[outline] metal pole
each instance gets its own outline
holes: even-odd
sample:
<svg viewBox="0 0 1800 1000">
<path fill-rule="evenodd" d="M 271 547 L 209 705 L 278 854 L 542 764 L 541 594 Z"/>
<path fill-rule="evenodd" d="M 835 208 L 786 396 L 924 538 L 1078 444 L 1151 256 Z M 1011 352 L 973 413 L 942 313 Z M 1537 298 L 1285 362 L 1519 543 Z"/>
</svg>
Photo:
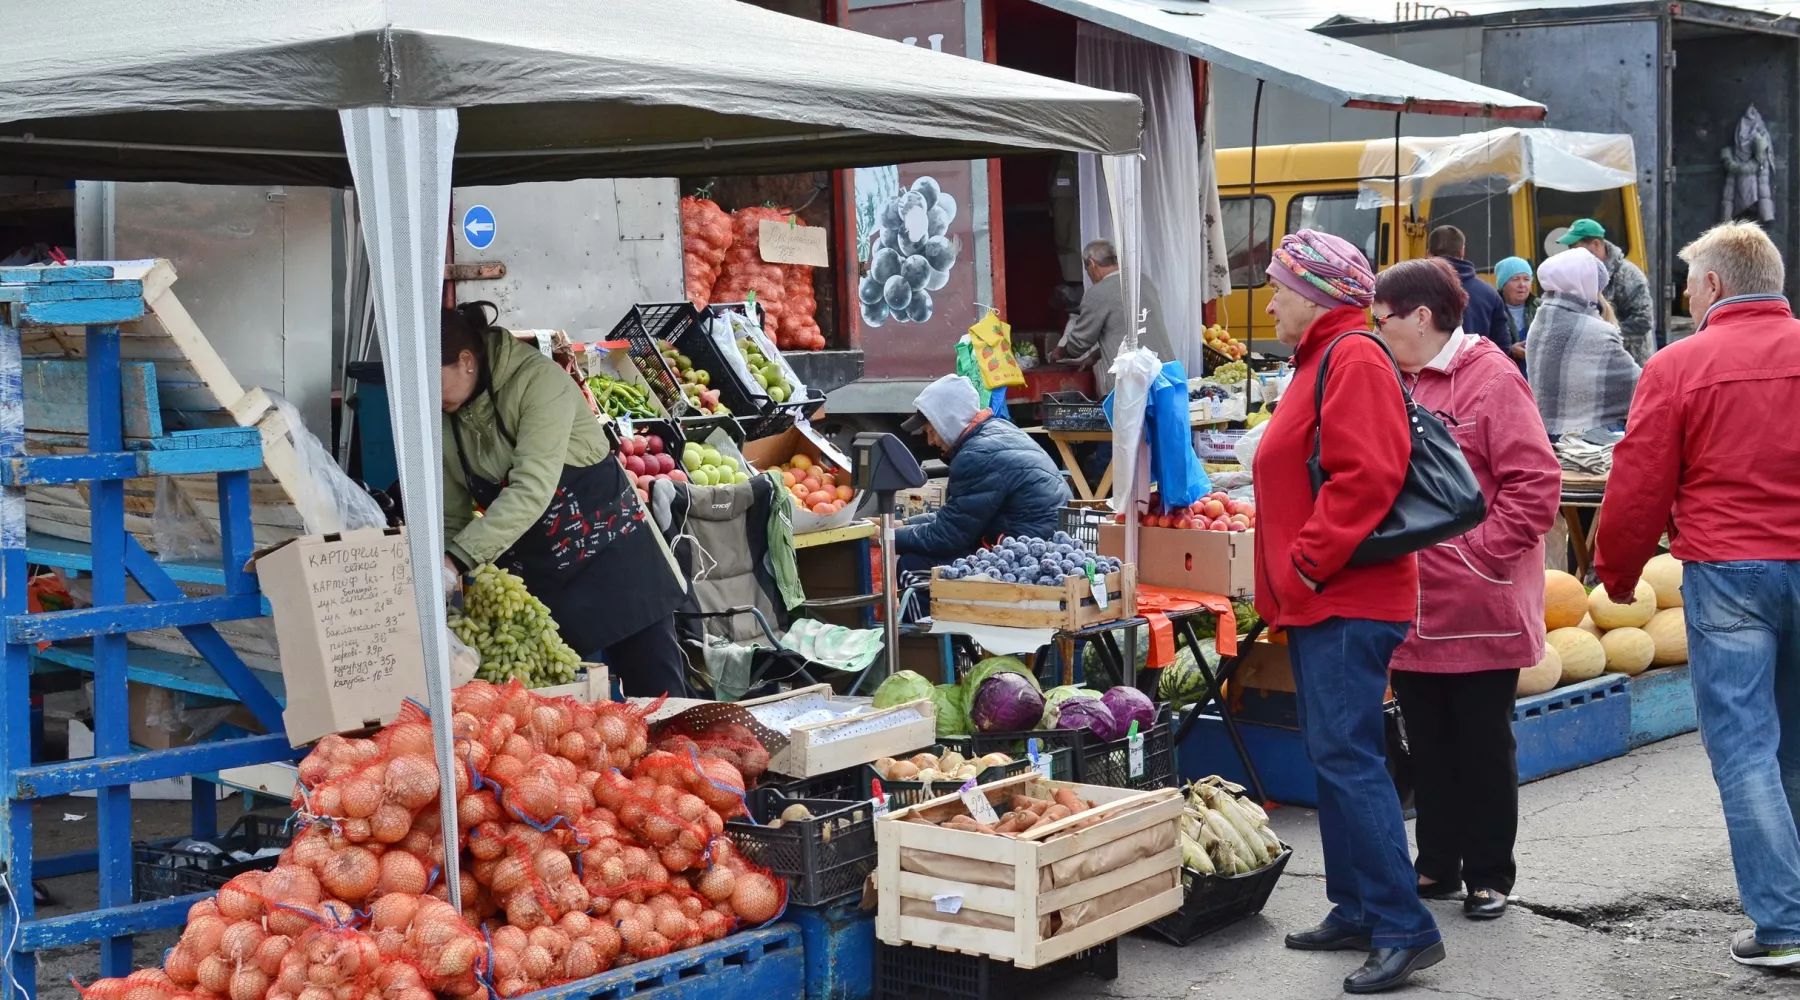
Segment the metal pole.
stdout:
<svg viewBox="0 0 1800 1000">
<path fill-rule="evenodd" d="M 1400 259 L 1399 242 L 1402 232 L 1400 185 L 1401 169 L 1400 163 L 1401 153 L 1401 133 L 1402 127 L 1401 112 L 1395 111 L 1393 180 L 1392 198 L 1394 205 L 1394 228 L 1389 244 L 1391 255 L 1390 260 L 1396 262 Z"/>
<path fill-rule="evenodd" d="M 1257 156 L 1260 122 L 1260 107 L 1265 81 L 1258 79 L 1253 106 L 1249 172 L 1248 225 L 1248 248 L 1249 276 L 1245 284 L 1247 329 L 1246 346 L 1247 352 L 1254 349 L 1254 328 L 1255 324 L 1254 291 L 1257 286 L 1255 271 L 1256 214 Z M 1251 385 L 1252 377 L 1246 362 L 1245 389 L 1246 419 L 1250 414 Z"/>
<path fill-rule="evenodd" d="M 888 672 L 889 677 L 899 670 L 898 642 L 898 618 L 896 594 L 895 526 L 892 494 L 888 494 L 882 506 L 881 547 L 883 564 L 882 579 L 883 616 Z"/>
</svg>

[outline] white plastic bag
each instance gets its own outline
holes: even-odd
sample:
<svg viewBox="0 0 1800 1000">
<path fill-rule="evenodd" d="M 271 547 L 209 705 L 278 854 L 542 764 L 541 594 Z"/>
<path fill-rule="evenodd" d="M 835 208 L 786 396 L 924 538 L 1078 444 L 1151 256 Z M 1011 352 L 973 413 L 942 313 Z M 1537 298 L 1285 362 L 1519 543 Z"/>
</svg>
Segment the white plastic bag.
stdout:
<svg viewBox="0 0 1800 1000">
<path fill-rule="evenodd" d="M 158 477 L 153 522 L 153 538 L 157 561 L 217 564 L 222 557 L 222 543 L 218 532 L 208 520 L 199 513 L 190 499 L 181 492 L 172 478 Z"/>
<path fill-rule="evenodd" d="M 264 388 L 286 422 L 291 442 L 300 465 L 301 481 L 288 483 L 308 533 L 319 534 L 387 526 L 387 520 L 377 503 L 363 488 L 346 475 L 317 437 L 308 430 L 297 409 L 277 392 Z"/>
<path fill-rule="evenodd" d="M 1239 463 L 1246 472 L 1252 470 L 1254 456 L 1260 440 L 1270 421 L 1265 420 L 1247 431 L 1234 445 L 1234 450 Z"/>
<path fill-rule="evenodd" d="M 1144 417 L 1152 383 L 1160 372 L 1162 364 L 1151 350 L 1139 348 L 1121 353 L 1114 361 L 1111 371 L 1116 379 L 1112 396 L 1113 464 L 1115 489 L 1109 502 L 1113 510 L 1123 512 L 1135 493 L 1141 465 L 1147 474 L 1147 461 L 1142 454 L 1144 439 Z"/>
</svg>

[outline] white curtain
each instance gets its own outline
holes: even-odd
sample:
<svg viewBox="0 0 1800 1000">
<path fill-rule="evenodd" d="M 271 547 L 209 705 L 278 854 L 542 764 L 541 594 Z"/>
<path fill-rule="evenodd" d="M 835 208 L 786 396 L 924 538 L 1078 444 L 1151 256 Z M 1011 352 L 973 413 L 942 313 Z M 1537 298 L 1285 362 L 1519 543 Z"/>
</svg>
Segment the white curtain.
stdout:
<svg viewBox="0 0 1800 1000">
<path fill-rule="evenodd" d="M 1206 277 L 1211 269 L 1202 220 L 1203 203 L 1191 60 L 1184 54 L 1084 22 L 1077 25 L 1076 82 L 1098 88 L 1136 94 L 1143 100 L 1145 113 L 1141 192 L 1143 272 L 1156 288 L 1166 314 L 1161 318 L 1178 358 L 1190 372 L 1200 372 Z M 1081 156 L 1081 241 L 1114 237 L 1117 231 L 1102 191 L 1101 171 L 1094 155 Z M 1216 219 L 1216 186 L 1212 198 Z"/>
<path fill-rule="evenodd" d="M 455 111 L 378 108 L 341 110 L 341 126 L 356 189 L 386 376 L 409 546 L 437 761 L 442 778 L 441 817 L 445 831 L 457 828 L 455 799 L 449 663 L 442 571 L 444 554 L 440 384 L 440 329 L 452 161 L 459 120 Z M 444 872 L 453 905 L 461 908 L 457 852 L 447 851 Z"/>
<path fill-rule="evenodd" d="M 1215 85 L 1206 87 L 1206 102 L 1198 161 L 1201 197 L 1202 261 L 1198 294 L 1202 303 L 1215 301 L 1231 293 L 1228 251 L 1222 224 L 1222 213 L 1216 174 L 1216 148 Z"/>
</svg>

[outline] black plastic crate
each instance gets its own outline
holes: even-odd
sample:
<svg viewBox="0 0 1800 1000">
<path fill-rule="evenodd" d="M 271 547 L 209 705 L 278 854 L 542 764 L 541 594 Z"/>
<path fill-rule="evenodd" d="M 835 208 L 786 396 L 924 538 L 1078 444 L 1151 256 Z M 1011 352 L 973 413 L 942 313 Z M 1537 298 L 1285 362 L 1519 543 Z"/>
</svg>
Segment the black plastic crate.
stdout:
<svg viewBox="0 0 1800 1000">
<path fill-rule="evenodd" d="M 1002 960 L 922 947 L 877 943 L 875 1000 L 1004 1000 L 1041 995 L 1075 976 L 1088 975 L 1108 981 L 1118 978 L 1117 940 L 1114 939 L 1050 964 L 1029 971 Z"/>
<path fill-rule="evenodd" d="M 1175 786 L 1177 780 L 1171 720 L 1166 710 L 1161 714 L 1157 723 L 1141 733 L 1143 740 L 1143 773 L 1134 779 L 1131 775 L 1129 737 L 1111 742 L 1094 741 L 1089 731 L 1089 740 L 1083 746 L 1082 781 L 1087 784 L 1144 790 Z"/>
<path fill-rule="evenodd" d="M 134 898 L 138 903 L 216 890 L 237 875 L 247 871 L 272 869 L 279 859 L 275 855 L 248 861 L 237 861 L 229 856 L 232 851 L 255 852 L 267 847 L 285 847 L 292 841 L 287 818 L 250 813 L 244 815 L 222 836 L 209 839 L 223 852 L 218 854 L 176 846 L 189 837 L 175 837 L 137 844 L 133 851 L 134 870 L 133 877 Z"/>
<path fill-rule="evenodd" d="M 1096 554 L 1100 525 L 1113 519 L 1115 513 L 1106 500 L 1092 501 L 1073 500 L 1059 509 L 1059 519 L 1058 528 L 1072 537 L 1090 554 Z"/>
<path fill-rule="evenodd" d="M 1045 393 L 1040 402 L 1043 426 L 1048 430 L 1065 431 L 1103 431 L 1110 429 L 1110 423 L 1103 408 L 1103 403 L 1089 399 L 1084 393 L 1072 390 Z"/>
<path fill-rule="evenodd" d="M 753 864 L 763 866 L 789 882 L 789 904 L 814 906 L 859 893 L 876 863 L 875 810 L 872 802 L 789 798 L 772 788 L 757 788 L 746 795 L 746 807 L 755 822 L 740 818 L 729 821 L 726 828 L 739 852 Z M 812 814 L 812 818 L 784 821 L 778 828 L 766 825 L 793 804 L 804 805 Z"/>
<path fill-rule="evenodd" d="M 928 793 L 924 783 L 914 780 L 896 780 L 880 779 L 890 809 L 897 809 L 953 793 L 962 783 L 950 780 L 934 782 Z M 985 768 L 976 777 L 977 784 L 986 784 L 1023 773 L 1030 769 L 1030 759 L 1020 756 L 1008 764 Z M 871 764 L 864 764 L 857 769 L 859 780 L 859 798 L 871 801 L 874 793 L 872 781 L 880 777 Z M 938 756 L 950 751 L 964 752 L 954 746 L 940 744 L 918 752 L 928 752 Z"/>
<path fill-rule="evenodd" d="M 697 326 L 699 313 L 689 301 L 670 303 L 641 303 L 633 306 L 607 336 L 607 340 L 627 342 L 630 356 L 670 416 L 680 418 L 691 411 L 682 393 L 676 372 L 663 357 L 658 347 L 658 341 L 677 342 L 682 331 Z"/>
<path fill-rule="evenodd" d="M 795 778 L 772 772 L 765 773 L 759 781 L 759 789 L 772 788 L 790 800 L 819 799 L 849 801 L 859 798 L 859 782 L 856 768 L 849 768 L 807 778 Z"/>
<path fill-rule="evenodd" d="M 708 387 L 718 391 L 720 400 L 736 419 L 756 418 L 773 404 L 766 394 L 752 383 L 747 383 L 735 364 L 721 353 L 720 348 L 704 328 L 704 323 L 697 320 L 676 330 L 671 341 L 678 351 L 689 357 L 695 368 L 705 370 L 710 376 Z"/>
<path fill-rule="evenodd" d="M 1001 733 L 976 734 L 966 737 L 944 737 L 941 741 L 945 747 L 958 750 L 967 757 L 979 757 L 991 752 L 1003 752 L 1015 757 L 1028 759 L 1028 740 L 1039 740 L 1039 752 L 1052 754 L 1052 780 L 1084 782 L 1082 748 L 1093 739 L 1086 729 L 1055 729 Z"/>
<path fill-rule="evenodd" d="M 1241 875 L 1227 876 L 1199 872 L 1183 867 L 1184 902 L 1177 911 L 1149 924 L 1146 929 L 1178 946 L 1182 946 L 1262 910 L 1281 876 L 1292 854 L 1291 849 L 1285 849 L 1264 868 Z"/>
</svg>

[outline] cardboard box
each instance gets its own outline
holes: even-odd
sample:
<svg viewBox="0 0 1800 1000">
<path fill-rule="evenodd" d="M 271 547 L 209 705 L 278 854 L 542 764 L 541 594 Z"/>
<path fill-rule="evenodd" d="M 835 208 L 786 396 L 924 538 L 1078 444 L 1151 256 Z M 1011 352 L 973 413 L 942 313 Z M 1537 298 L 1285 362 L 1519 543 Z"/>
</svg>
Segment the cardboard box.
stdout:
<svg viewBox="0 0 1800 1000">
<path fill-rule="evenodd" d="M 1294 693 L 1296 690 L 1285 642 L 1260 641 L 1240 645 L 1241 662 L 1231 681 L 1237 686 L 1262 690 Z"/>
<path fill-rule="evenodd" d="M 1139 584 L 1171 587 L 1231 597 L 1245 597 L 1254 591 L 1255 529 L 1240 532 L 1140 527 L 1137 561 Z M 1098 552 L 1102 555 L 1124 557 L 1124 525 L 1103 522 L 1099 529 Z"/>
<path fill-rule="evenodd" d="M 191 745 L 202 740 L 221 724 L 229 723 L 251 732 L 263 731 L 254 716 L 242 706 L 133 681 L 128 683 L 129 737 L 134 745 L 155 750 Z"/>
<path fill-rule="evenodd" d="M 187 801 L 192 799 L 192 777 L 182 776 L 131 783 L 130 798 L 136 800 Z M 68 760 L 75 760 L 95 756 L 95 736 L 89 725 L 81 719 L 70 719 L 68 723 Z M 69 793 L 71 797 L 92 799 L 96 797 L 95 789 L 83 789 Z M 233 793 L 234 789 L 220 784 L 216 786 L 216 797 L 221 800 Z"/>
<path fill-rule="evenodd" d="M 743 447 L 744 458 L 757 470 L 764 470 L 787 461 L 797 454 L 804 454 L 816 464 L 824 465 L 833 470 L 848 473 L 855 471 L 852 461 L 805 420 L 798 420 L 795 425 L 782 433 L 747 442 Z M 831 515 L 816 515 L 796 503 L 793 515 L 793 531 L 797 534 L 842 527 L 852 523 L 862 502 L 862 494 L 858 491 L 843 508 Z M 847 478 L 840 478 L 840 482 L 848 483 Z"/>
<path fill-rule="evenodd" d="M 257 555 L 254 562 L 260 585 L 273 610 L 287 695 L 284 721 L 291 745 L 302 746 L 326 735 L 378 726 L 393 721 L 408 697 L 423 701 L 427 695 L 422 650 L 405 529 L 365 529 L 337 534 L 301 536 Z"/>
</svg>

